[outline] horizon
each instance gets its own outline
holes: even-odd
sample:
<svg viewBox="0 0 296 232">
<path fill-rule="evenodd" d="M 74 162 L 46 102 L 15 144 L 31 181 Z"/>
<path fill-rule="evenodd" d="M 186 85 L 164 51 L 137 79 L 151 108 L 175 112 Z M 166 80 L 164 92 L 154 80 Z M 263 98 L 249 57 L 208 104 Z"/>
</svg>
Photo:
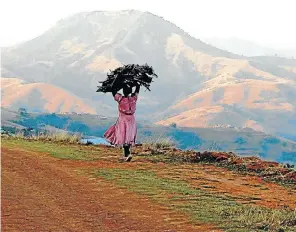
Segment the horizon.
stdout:
<svg viewBox="0 0 296 232">
<path fill-rule="evenodd" d="M 145 12 L 149 12 L 171 22 L 179 27 L 196 39 L 213 38 L 237 38 L 255 43 L 261 46 L 277 49 L 296 49 L 296 33 L 290 28 L 293 28 L 293 6 L 296 6 L 296 2 L 289 0 L 284 0 L 279 4 L 270 2 L 263 0 L 258 3 L 254 0 L 248 1 L 248 5 L 243 8 L 233 0 L 228 0 L 222 3 L 216 0 L 212 0 L 205 2 L 198 1 L 193 4 L 186 0 L 182 2 L 183 8 L 171 3 L 169 9 L 164 2 L 151 1 L 144 7 L 137 1 L 120 1 L 112 0 L 102 3 L 96 3 L 90 0 L 85 0 L 82 4 L 74 0 L 69 6 L 68 1 L 59 2 L 55 0 L 48 5 L 42 4 L 36 0 L 31 0 L 24 2 L 18 2 L 17 6 L 24 4 L 23 7 L 15 8 L 15 4 L 16 0 L 5 3 L 0 17 L 1 21 L 2 34 L 0 40 L 0 47 L 10 47 L 28 41 L 41 35 L 47 30 L 54 26 L 59 20 L 64 19 L 81 12 L 106 11 L 113 11 L 135 10 Z M 252 17 L 245 18 L 244 11 L 252 11 Z M 216 17 L 208 17 L 209 13 Z M 30 6 L 30 10 L 23 10 Z M 283 14 L 279 11 L 284 10 Z M 265 10 L 268 5 L 268 11 Z M 256 8 L 252 7 L 256 4 Z M 276 13 L 277 17 L 273 17 Z M 16 19 L 15 15 L 19 15 Z"/>
</svg>

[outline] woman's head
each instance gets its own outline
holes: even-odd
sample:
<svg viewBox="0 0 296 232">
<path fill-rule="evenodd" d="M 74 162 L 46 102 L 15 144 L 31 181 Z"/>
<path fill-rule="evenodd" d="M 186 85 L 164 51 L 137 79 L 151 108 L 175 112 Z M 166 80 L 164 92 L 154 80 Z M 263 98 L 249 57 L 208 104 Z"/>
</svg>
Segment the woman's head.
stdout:
<svg viewBox="0 0 296 232">
<path fill-rule="evenodd" d="M 132 87 L 128 86 L 124 86 L 123 88 L 123 92 L 124 96 L 127 96 L 132 93 Z"/>
</svg>

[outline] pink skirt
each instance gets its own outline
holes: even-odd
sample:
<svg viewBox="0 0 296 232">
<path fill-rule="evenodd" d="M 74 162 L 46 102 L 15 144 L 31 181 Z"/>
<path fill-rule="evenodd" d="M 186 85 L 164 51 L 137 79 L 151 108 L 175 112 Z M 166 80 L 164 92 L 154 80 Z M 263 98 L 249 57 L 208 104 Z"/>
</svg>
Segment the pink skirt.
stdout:
<svg viewBox="0 0 296 232">
<path fill-rule="evenodd" d="M 127 115 L 120 113 L 117 122 L 113 125 L 105 132 L 104 136 L 107 141 L 113 145 L 120 146 L 125 145 L 123 144 L 135 145 L 137 133 L 137 130 L 136 123 L 134 115 Z"/>
</svg>

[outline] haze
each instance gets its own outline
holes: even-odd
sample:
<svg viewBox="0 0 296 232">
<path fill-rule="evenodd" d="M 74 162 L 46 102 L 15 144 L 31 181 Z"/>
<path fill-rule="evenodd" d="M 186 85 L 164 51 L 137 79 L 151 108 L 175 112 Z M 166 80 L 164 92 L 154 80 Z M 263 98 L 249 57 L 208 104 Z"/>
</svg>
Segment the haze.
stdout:
<svg viewBox="0 0 296 232">
<path fill-rule="evenodd" d="M 295 16 L 296 2 L 292 0 L 270 1 L 272 0 L 252 0 L 244 1 L 226 0 L 222 1 L 220 0 L 194 1 L 190 0 L 174 1 L 166 1 L 152 0 L 146 1 L 132 0 L 128 1 L 120 0 L 96 1 L 87 0 L 81 1 L 58 0 L 46 1 L 28 0 L 24 1 L 10 0 L 2 1 L 0 15 L 1 31 L 0 46 L 10 46 L 33 38 L 41 34 L 52 26 L 59 20 L 75 13 L 83 11 L 118 10 L 134 9 L 144 11 L 148 11 L 164 18 L 174 23 L 196 38 L 213 37 L 229 37 L 233 36 L 247 40 L 253 41 L 261 45 L 277 48 L 296 48 Z"/>
</svg>

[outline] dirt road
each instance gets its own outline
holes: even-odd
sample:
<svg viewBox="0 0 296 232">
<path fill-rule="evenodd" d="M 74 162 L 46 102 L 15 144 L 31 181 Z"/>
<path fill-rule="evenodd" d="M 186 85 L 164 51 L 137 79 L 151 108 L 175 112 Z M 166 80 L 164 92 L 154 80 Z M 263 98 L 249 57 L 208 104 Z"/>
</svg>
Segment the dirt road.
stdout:
<svg viewBox="0 0 296 232">
<path fill-rule="evenodd" d="M 147 198 L 137 195 L 103 180 L 93 179 L 85 175 L 81 175 L 76 171 L 77 169 L 66 160 L 61 160 L 42 153 L 30 152 L 14 149 L 2 148 L 2 232 L 11 231 L 52 231 L 56 232 L 61 231 L 161 231 L 219 231 L 208 225 L 193 225 L 186 216 L 182 214 L 169 209 L 163 205 L 152 202 Z"/>
</svg>

